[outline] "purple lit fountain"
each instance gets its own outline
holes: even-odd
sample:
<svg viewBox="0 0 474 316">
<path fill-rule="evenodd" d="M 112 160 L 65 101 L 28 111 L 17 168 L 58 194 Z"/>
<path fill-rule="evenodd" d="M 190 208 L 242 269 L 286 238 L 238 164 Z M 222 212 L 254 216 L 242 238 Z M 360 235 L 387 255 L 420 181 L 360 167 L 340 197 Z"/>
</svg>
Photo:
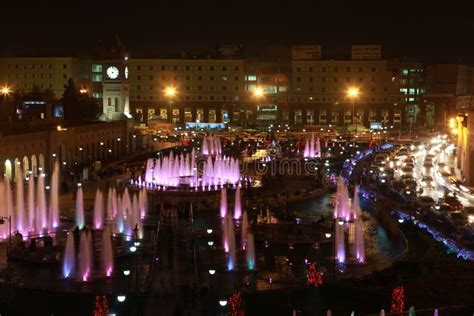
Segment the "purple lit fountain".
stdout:
<svg viewBox="0 0 474 316">
<path fill-rule="evenodd" d="M 63 274 L 64 278 L 68 278 L 69 277 L 74 273 L 75 265 L 75 251 L 74 234 L 71 232 L 69 232 L 67 237 L 64 255 L 63 262 Z"/>
<path fill-rule="evenodd" d="M 108 226 L 106 226 L 103 231 L 102 236 L 102 262 L 104 274 L 108 277 L 112 276 L 114 262 L 113 261 L 113 252 L 111 236 L 110 230 Z"/>
</svg>

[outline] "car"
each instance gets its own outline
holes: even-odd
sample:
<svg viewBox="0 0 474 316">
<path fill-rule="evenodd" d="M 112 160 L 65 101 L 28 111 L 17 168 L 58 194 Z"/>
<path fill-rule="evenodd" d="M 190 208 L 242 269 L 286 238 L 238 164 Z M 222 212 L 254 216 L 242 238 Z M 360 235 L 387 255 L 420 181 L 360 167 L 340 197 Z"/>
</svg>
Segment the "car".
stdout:
<svg viewBox="0 0 474 316">
<path fill-rule="evenodd" d="M 443 203 L 437 203 L 433 205 L 432 204 L 431 211 L 438 215 L 441 215 L 446 214 L 451 211 L 451 208 L 449 204 Z"/>
<path fill-rule="evenodd" d="M 417 184 L 415 180 L 411 178 L 412 179 L 408 179 L 404 180 L 404 183 L 407 189 L 409 189 L 416 190 Z"/>
<path fill-rule="evenodd" d="M 444 203 L 448 204 L 451 208 L 452 211 L 460 211 L 463 209 L 463 205 L 457 198 L 457 197 L 449 195 L 446 195 L 444 198 Z"/>
<path fill-rule="evenodd" d="M 421 180 L 422 186 L 427 187 L 434 187 L 434 182 L 432 177 L 430 176 L 423 176 Z"/>
<path fill-rule="evenodd" d="M 432 197 L 428 196 L 420 196 L 417 201 L 418 205 L 423 209 L 428 209 L 436 203 L 436 202 Z"/>
<path fill-rule="evenodd" d="M 448 218 L 454 225 L 459 226 L 464 226 L 467 222 L 466 218 L 465 218 L 461 212 L 452 212 L 448 214 Z"/>
<path fill-rule="evenodd" d="M 412 167 L 404 167 L 400 170 L 400 174 L 403 176 L 404 175 L 411 175 L 413 178 L 414 170 Z"/>
</svg>

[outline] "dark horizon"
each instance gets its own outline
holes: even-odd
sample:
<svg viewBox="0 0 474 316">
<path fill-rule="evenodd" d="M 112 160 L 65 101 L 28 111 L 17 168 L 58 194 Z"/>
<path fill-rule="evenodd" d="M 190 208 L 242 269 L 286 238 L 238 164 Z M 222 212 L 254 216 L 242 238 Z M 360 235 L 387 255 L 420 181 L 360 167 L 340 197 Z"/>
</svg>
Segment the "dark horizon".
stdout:
<svg viewBox="0 0 474 316">
<path fill-rule="evenodd" d="M 265 42 L 277 45 L 302 44 L 322 44 L 323 59 L 350 57 L 350 45 L 355 44 L 382 44 L 382 58 L 408 58 L 428 62 L 474 63 L 474 45 L 467 36 L 474 31 L 474 21 L 459 9 L 452 7 L 437 8 L 433 6 L 425 9 L 422 5 L 397 3 L 396 8 L 377 5 L 349 4 L 320 5 L 316 3 L 305 5 L 263 7 L 258 5 L 238 6 L 228 3 L 228 7 L 201 4 L 196 8 L 186 4 L 189 10 L 181 10 L 176 6 L 141 6 L 137 4 L 133 7 L 108 6 L 102 3 L 83 3 L 74 7 L 54 6 L 46 0 L 34 7 L 24 8 L 14 7 L 4 8 L 0 25 L 3 31 L 0 54 L 4 56 L 21 55 L 97 55 L 112 46 L 117 35 L 132 56 L 160 56 L 173 54 L 178 55 L 181 51 L 200 52 L 212 51 L 218 43 L 241 43 L 251 50 Z"/>
</svg>

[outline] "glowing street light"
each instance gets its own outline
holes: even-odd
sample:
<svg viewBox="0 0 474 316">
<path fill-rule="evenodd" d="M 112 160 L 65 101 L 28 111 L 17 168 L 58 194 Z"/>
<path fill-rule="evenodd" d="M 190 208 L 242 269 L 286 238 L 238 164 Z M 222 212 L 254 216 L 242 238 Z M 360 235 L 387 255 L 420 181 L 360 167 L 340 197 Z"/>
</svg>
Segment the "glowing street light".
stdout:
<svg viewBox="0 0 474 316">
<path fill-rule="evenodd" d="M 166 96 L 170 98 L 174 97 L 176 94 L 176 88 L 172 86 L 168 86 L 170 87 L 166 87 L 166 89 L 164 91 Z"/>
<path fill-rule="evenodd" d="M 7 97 L 11 92 L 11 88 L 8 86 L 6 85 L 0 88 L 0 95 L 1 93 L 4 97 L 4 99 L 5 101 Z"/>
<path fill-rule="evenodd" d="M 172 106 L 173 98 L 176 94 L 177 93 L 176 88 L 172 86 L 169 86 L 165 88 L 164 93 L 168 99 L 169 101 L 169 122 L 172 123 Z"/>
<path fill-rule="evenodd" d="M 347 90 L 346 95 L 352 99 L 352 108 L 353 120 L 353 124 L 357 124 L 355 120 L 356 113 L 355 115 L 355 100 L 359 95 L 359 89 L 356 87 L 351 87 Z M 357 131 L 357 125 L 356 126 L 356 133 Z"/>
<path fill-rule="evenodd" d="M 259 99 L 260 98 L 264 95 L 264 91 L 261 87 L 257 87 L 254 91 L 253 93 L 255 97 Z"/>
</svg>

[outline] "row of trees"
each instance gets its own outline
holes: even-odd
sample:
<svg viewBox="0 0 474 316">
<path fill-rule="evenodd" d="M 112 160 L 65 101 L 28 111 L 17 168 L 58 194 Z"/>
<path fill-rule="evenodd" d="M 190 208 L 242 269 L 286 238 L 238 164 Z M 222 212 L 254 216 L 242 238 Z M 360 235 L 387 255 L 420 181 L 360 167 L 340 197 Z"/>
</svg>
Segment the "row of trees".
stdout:
<svg viewBox="0 0 474 316">
<path fill-rule="evenodd" d="M 62 105 L 64 112 L 64 119 L 67 121 L 89 121 L 97 119 L 99 114 L 102 112 L 102 106 L 99 104 L 97 99 L 93 98 L 86 94 L 80 92 L 74 83 L 70 78 L 61 99 L 56 98 L 53 91 L 49 89 L 41 89 L 36 86 L 29 92 L 22 93 L 20 92 L 14 92 L 7 101 L 11 105 L 9 113 L 15 111 L 15 107 L 20 105 L 25 101 L 29 101 L 33 100 L 38 101 L 43 101 L 52 105 Z"/>
</svg>

